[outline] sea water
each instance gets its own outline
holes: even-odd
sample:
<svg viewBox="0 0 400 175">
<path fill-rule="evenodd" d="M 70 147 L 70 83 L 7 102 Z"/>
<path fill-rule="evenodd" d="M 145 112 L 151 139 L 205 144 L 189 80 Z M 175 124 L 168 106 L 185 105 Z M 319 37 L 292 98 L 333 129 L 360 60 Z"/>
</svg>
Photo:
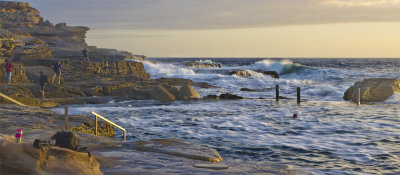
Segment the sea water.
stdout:
<svg viewBox="0 0 400 175">
<path fill-rule="evenodd" d="M 221 100 L 179 101 L 164 103 L 150 100 L 138 101 L 110 102 L 106 104 L 70 106 L 70 114 L 85 114 L 93 110 L 104 115 L 127 129 L 128 133 L 127 141 L 146 140 L 157 138 L 178 138 L 190 143 L 201 144 L 216 149 L 225 160 L 235 160 L 267 162 L 289 165 L 314 174 L 400 174 L 400 95 L 394 95 L 384 102 L 359 105 L 343 100 L 344 91 L 356 82 L 368 78 L 400 78 L 400 59 L 293 59 L 229 58 L 205 58 L 222 64 L 221 68 L 192 68 L 184 66 L 185 61 L 197 61 L 201 58 L 182 59 L 176 58 L 149 58 L 157 64 L 146 60 L 144 64 L 147 72 L 151 74 L 151 78 L 186 78 L 198 82 L 205 82 L 218 87 L 208 89 L 196 87 L 202 97 L 210 94 L 233 93 L 247 98 L 243 100 Z M 275 79 L 257 72 L 256 70 L 271 70 L 279 72 L 280 78 Z M 229 74 L 234 70 L 246 70 L 251 73 L 252 77 L 241 77 Z M 280 85 L 280 95 L 290 99 L 275 101 L 275 85 Z M 301 87 L 301 104 L 296 103 L 296 87 Z M 258 91 L 254 92 L 240 91 L 241 88 L 250 88 Z M 297 119 L 291 118 L 294 113 L 299 114 Z M 61 108 L 54 110 L 62 112 Z"/>
</svg>

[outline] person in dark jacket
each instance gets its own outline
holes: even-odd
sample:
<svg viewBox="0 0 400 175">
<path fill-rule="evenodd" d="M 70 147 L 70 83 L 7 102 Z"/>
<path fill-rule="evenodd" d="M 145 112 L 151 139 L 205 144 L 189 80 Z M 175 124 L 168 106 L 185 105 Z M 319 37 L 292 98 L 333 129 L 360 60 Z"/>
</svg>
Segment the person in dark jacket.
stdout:
<svg viewBox="0 0 400 175">
<path fill-rule="evenodd" d="M 40 91 L 42 95 L 42 99 L 44 99 L 44 86 L 45 84 L 48 80 L 46 75 L 44 75 L 42 71 L 40 71 L 39 84 L 41 88 Z"/>
<path fill-rule="evenodd" d="M 6 77 L 8 81 L 8 85 L 9 84 L 11 83 L 11 79 L 12 73 L 13 65 L 11 61 L 11 59 L 9 59 L 7 60 L 6 61 L 5 67 L 6 71 Z"/>
<path fill-rule="evenodd" d="M 58 78 L 58 84 L 60 84 L 61 79 L 61 75 L 62 65 L 60 61 L 59 61 L 56 63 L 55 64 L 53 68 L 54 73 L 55 73 L 53 77 L 52 82 L 52 84 L 57 76 Z"/>
<path fill-rule="evenodd" d="M 89 53 L 89 52 L 87 48 L 84 48 L 83 52 L 84 60 L 85 61 L 89 62 L 89 55 L 88 57 Z"/>
</svg>

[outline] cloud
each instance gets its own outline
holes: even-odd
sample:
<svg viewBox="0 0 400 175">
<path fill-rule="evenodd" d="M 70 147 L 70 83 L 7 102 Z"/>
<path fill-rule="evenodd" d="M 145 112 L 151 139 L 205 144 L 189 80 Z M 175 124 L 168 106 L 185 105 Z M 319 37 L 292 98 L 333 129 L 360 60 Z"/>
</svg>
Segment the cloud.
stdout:
<svg viewBox="0 0 400 175">
<path fill-rule="evenodd" d="M 388 7 L 393 6 L 400 5 L 400 0 L 328 0 L 321 2 L 326 5 L 332 5 L 342 7 Z"/>
<path fill-rule="evenodd" d="M 88 26 L 93 29 L 142 29 L 161 30 L 170 29 L 174 30 L 181 29 L 218 29 L 239 28 L 262 27 L 289 25 L 327 24 L 334 23 L 373 22 L 400 22 L 400 0 L 289 0 L 67 0 L 23 0 L 26 2 L 30 2 L 32 6 L 40 10 L 43 17 L 55 23 L 62 22 L 66 22 L 70 25 L 79 25 Z"/>
</svg>

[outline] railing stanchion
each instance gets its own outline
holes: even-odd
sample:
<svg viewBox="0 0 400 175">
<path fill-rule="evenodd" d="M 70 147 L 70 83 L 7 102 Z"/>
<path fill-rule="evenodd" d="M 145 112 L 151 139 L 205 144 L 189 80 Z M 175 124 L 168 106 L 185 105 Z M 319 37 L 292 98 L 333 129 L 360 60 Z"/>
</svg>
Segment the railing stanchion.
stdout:
<svg viewBox="0 0 400 175">
<path fill-rule="evenodd" d="M 98 117 L 99 116 L 95 115 L 95 134 L 97 137 L 98 133 Z"/>
<path fill-rule="evenodd" d="M 112 122 L 100 115 L 94 112 L 91 113 L 95 116 L 95 118 L 96 126 L 95 124 L 96 130 L 95 128 L 96 132 L 96 136 L 97 134 L 98 126 L 97 122 L 98 124 L 98 117 L 109 123 L 118 128 L 122 130 L 123 132 L 124 142 L 126 139 L 126 130 L 120 126 Z"/>
<path fill-rule="evenodd" d="M 68 107 L 65 107 L 65 116 L 66 126 L 66 130 L 69 130 L 69 126 L 68 115 Z"/>
</svg>

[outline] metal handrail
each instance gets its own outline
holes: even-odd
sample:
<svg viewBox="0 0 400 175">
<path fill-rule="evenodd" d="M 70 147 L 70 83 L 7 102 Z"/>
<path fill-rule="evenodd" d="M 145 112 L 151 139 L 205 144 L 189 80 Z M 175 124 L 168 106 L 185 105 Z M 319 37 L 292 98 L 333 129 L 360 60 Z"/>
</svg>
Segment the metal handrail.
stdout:
<svg viewBox="0 0 400 175">
<path fill-rule="evenodd" d="M 126 138 L 126 130 L 120 126 L 110 121 L 104 117 L 92 111 L 92 114 L 95 115 L 95 135 L 98 135 L 98 117 L 99 117 L 105 121 L 115 126 L 116 127 L 117 127 L 123 131 L 123 137 L 125 142 Z"/>
<path fill-rule="evenodd" d="M 13 99 L 8 96 L 1 93 L 0 92 L 0 97 L 4 98 L 18 105 L 23 106 L 25 107 L 26 105 Z"/>
</svg>

